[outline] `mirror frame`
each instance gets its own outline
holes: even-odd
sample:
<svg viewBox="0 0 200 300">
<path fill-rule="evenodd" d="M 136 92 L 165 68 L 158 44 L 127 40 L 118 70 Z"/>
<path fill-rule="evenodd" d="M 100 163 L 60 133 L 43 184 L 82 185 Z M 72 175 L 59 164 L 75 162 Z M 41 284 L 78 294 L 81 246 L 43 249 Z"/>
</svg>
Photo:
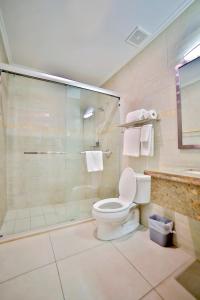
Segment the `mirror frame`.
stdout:
<svg viewBox="0 0 200 300">
<path fill-rule="evenodd" d="M 176 77 L 176 94 L 177 112 L 177 116 L 178 134 L 178 149 L 200 149 L 200 143 L 199 145 L 197 144 L 185 145 L 183 144 L 182 129 L 182 122 L 181 103 L 181 95 L 180 78 L 180 74 L 179 69 L 184 66 L 197 59 L 200 58 L 200 56 L 190 60 L 186 60 L 184 59 L 180 64 L 176 65 L 175 69 Z"/>
</svg>

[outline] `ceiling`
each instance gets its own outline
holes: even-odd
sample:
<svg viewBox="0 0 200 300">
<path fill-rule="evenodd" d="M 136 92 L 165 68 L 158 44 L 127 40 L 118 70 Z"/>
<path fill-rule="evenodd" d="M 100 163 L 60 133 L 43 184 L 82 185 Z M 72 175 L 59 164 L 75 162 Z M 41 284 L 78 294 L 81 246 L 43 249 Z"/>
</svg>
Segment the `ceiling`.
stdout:
<svg viewBox="0 0 200 300">
<path fill-rule="evenodd" d="M 8 53 L 10 53 L 10 63 L 22 65 L 26 66 L 52 74 L 87 83 L 96 85 L 100 85 L 109 78 L 148 44 L 154 38 L 163 30 L 193 1 L 191 0 L 140 0 L 55 0 L 0 0 L 0 6 L 2 14 L 2 30 L 6 48 Z M 139 48 L 124 42 L 137 25 L 149 33 L 148 39 Z"/>
</svg>

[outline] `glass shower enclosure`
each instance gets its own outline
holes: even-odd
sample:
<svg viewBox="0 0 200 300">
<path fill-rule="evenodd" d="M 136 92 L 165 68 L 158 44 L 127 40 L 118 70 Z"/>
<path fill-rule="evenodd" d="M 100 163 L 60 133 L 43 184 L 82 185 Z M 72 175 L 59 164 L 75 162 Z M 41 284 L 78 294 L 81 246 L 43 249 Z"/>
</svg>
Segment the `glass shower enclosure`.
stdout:
<svg viewBox="0 0 200 300">
<path fill-rule="evenodd" d="M 92 206 L 98 200 L 116 196 L 118 192 L 119 168 L 119 127 L 119 97 L 111 92 L 65 79 L 30 71 L 15 70 L 11 67 L 3 65 L 1 69 L 0 98 L 0 151 L 1 155 L 0 170 L 0 233 L 3 237 L 14 234 L 35 230 L 66 223 L 75 222 L 91 218 Z M 95 172 L 88 172 L 87 168 L 85 150 L 103 150 L 103 171 Z"/>
</svg>

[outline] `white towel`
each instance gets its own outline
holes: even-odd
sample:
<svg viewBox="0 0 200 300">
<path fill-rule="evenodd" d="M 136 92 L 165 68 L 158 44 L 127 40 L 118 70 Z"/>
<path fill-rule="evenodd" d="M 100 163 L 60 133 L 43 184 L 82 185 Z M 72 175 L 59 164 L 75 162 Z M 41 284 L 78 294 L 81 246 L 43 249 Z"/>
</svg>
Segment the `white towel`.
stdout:
<svg viewBox="0 0 200 300">
<path fill-rule="evenodd" d="M 137 157 L 141 156 L 140 155 L 140 139 L 141 127 L 133 127 L 135 128 L 130 128 L 125 130 L 124 135 L 124 136 L 123 155 Z"/>
<path fill-rule="evenodd" d="M 154 154 L 154 129 L 152 125 L 153 124 L 150 124 L 142 126 L 141 131 L 141 135 L 140 139 L 141 143 L 141 155 L 144 156 L 153 156 Z"/>
<path fill-rule="evenodd" d="M 147 112 L 145 109 L 138 109 L 140 110 L 133 111 L 128 113 L 126 117 L 126 123 L 138 121 L 142 120 L 146 117 L 144 117 Z"/>
<path fill-rule="evenodd" d="M 102 151 L 86 151 L 86 163 L 88 172 L 104 171 L 103 170 L 103 155 Z"/>
</svg>

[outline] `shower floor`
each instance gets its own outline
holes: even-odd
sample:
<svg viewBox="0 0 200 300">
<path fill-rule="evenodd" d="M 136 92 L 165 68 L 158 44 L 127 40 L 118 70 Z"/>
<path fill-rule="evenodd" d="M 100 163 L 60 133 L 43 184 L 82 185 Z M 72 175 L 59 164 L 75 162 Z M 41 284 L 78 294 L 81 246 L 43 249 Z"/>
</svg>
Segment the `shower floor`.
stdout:
<svg viewBox="0 0 200 300">
<path fill-rule="evenodd" d="M 4 221 L 0 229 L 0 234 L 5 236 L 6 235 L 14 234 L 42 228 L 48 226 L 66 222 L 85 219 L 91 217 L 92 205 L 100 199 L 95 198 L 93 199 L 89 199 L 76 203 L 79 201 L 70 202 L 63 204 L 46 205 L 44 206 L 10 210 L 7 211 Z"/>
</svg>

